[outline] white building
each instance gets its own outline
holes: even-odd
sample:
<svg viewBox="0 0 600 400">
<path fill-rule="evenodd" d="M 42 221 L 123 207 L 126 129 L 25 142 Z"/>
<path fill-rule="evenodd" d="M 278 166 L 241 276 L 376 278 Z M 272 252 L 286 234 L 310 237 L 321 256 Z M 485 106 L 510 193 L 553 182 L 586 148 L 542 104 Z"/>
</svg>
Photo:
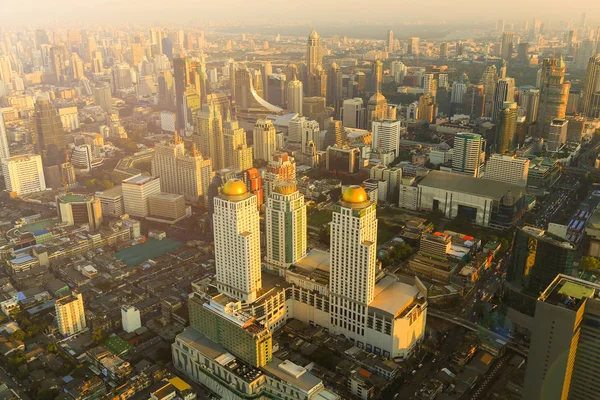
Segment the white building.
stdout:
<svg viewBox="0 0 600 400">
<path fill-rule="evenodd" d="M 65 107 L 58 110 L 59 115 L 65 132 L 71 132 L 75 130 L 79 129 L 80 126 L 77 107 Z"/>
<path fill-rule="evenodd" d="M 161 192 L 160 178 L 141 175 L 137 175 L 122 181 L 122 188 L 124 207 L 126 213 L 134 217 L 147 217 L 149 213 L 148 197 Z"/>
<path fill-rule="evenodd" d="M 274 190 L 268 198 L 265 210 L 266 230 L 266 259 L 267 263 L 279 266 L 288 266 L 306 255 L 307 247 L 307 226 L 306 207 L 303 195 L 298 192 L 295 182 L 280 182 L 274 186 Z"/>
<path fill-rule="evenodd" d="M 259 214 L 256 196 L 248 192 L 245 184 L 240 179 L 231 179 L 224 185 L 220 195 L 214 198 L 214 208 L 213 221 L 217 288 L 222 292 L 237 299 L 250 303 L 255 301 L 262 286 L 261 273 L 260 238 Z"/>
<path fill-rule="evenodd" d="M 92 149 L 90 145 L 85 144 L 74 147 L 71 153 L 71 163 L 77 172 L 87 172 L 91 171 L 92 167 L 92 162 L 93 158 Z"/>
<path fill-rule="evenodd" d="M 100 200 L 102 212 L 102 216 L 112 216 L 116 217 L 120 216 L 124 214 L 124 205 L 123 200 L 122 185 L 116 185 L 114 187 L 101 192 L 96 192 L 95 197 Z"/>
<path fill-rule="evenodd" d="M 13 192 L 17 195 L 29 194 L 46 190 L 46 185 L 42 165 L 41 156 L 37 155 L 18 155 L 2 160 L 2 169 L 6 188 L 9 192 Z"/>
<path fill-rule="evenodd" d="M 423 92 L 424 94 L 428 94 L 435 98 L 437 89 L 437 81 L 435 78 L 434 74 L 424 74 L 423 77 Z"/>
<path fill-rule="evenodd" d="M 487 162 L 485 172 L 485 179 L 517 185 L 524 187 L 527 185 L 527 181 L 530 161 L 524 158 L 519 158 L 516 156 L 497 154 L 493 154 Z"/>
<path fill-rule="evenodd" d="M 567 137 L 568 125 L 568 120 L 564 119 L 553 119 L 550 125 L 548 137 L 546 144 L 547 150 L 551 152 L 557 152 L 562 146 L 566 141 Z"/>
<path fill-rule="evenodd" d="M 174 112 L 166 111 L 161 111 L 160 118 L 161 126 L 161 130 L 168 132 L 175 132 L 175 128 L 176 130 L 175 124 L 176 116 Z"/>
<path fill-rule="evenodd" d="M 56 318 L 59 332 L 64 336 L 71 336 L 82 331 L 86 328 L 86 321 L 83 301 L 81 293 L 74 292 L 69 295 L 56 300 L 55 307 Z"/>
<path fill-rule="evenodd" d="M 479 177 L 482 171 L 481 170 L 485 160 L 485 144 L 486 142 L 481 135 L 470 133 L 460 133 L 455 135 L 453 152 L 452 153 L 452 171 L 456 173 L 461 173 L 475 177 Z"/>
<path fill-rule="evenodd" d="M 276 130 L 273 124 L 273 122 L 267 119 L 258 119 L 253 130 L 253 140 L 254 158 L 258 160 L 262 160 L 266 161 L 271 160 L 273 154 L 275 153 L 277 144 L 276 135 Z"/>
<path fill-rule="evenodd" d="M 140 311 L 136 307 L 129 305 L 125 305 L 121 307 L 122 322 L 122 326 L 124 331 L 128 333 L 133 332 L 141 327 L 141 320 Z"/>
<path fill-rule="evenodd" d="M 437 165 L 443 164 L 447 163 L 452 160 L 452 156 L 453 150 L 451 149 L 432 148 L 429 152 L 428 157 L 429 155 L 429 160 L 432 164 Z"/>
<path fill-rule="evenodd" d="M 362 98 L 354 98 L 345 100 L 344 100 L 341 111 L 341 115 L 340 118 L 344 127 L 351 128 L 357 128 L 364 129 L 366 124 L 366 110 L 364 106 Z"/>
<path fill-rule="evenodd" d="M 10 157 L 10 150 L 9 148 L 7 134 L 4 121 L 4 117 L 2 112 L 0 112 L 0 162 Z"/>
<path fill-rule="evenodd" d="M 465 83 L 457 81 L 456 81 L 452 84 L 451 97 L 451 103 L 463 104 L 463 99 L 467 89 L 467 87 Z"/>
<path fill-rule="evenodd" d="M 385 119 L 378 121 L 372 121 L 372 145 L 374 150 L 381 153 L 385 153 L 393 151 L 396 157 L 399 155 L 400 142 L 402 129 L 400 120 Z"/>
<path fill-rule="evenodd" d="M 308 149 L 308 144 L 312 142 L 317 143 L 320 130 L 318 122 L 304 117 L 299 117 L 288 121 L 288 143 L 302 146 L 301 147 L 301 152 L 307 155 Z"/>
<path fill-rule="evenodd" d="M 295 78 L 287 83 L 287 108 L 289 112 L 293 113 L 302 114 L 303 106 L 303 86 L 302 82 Z"/>
</svg>

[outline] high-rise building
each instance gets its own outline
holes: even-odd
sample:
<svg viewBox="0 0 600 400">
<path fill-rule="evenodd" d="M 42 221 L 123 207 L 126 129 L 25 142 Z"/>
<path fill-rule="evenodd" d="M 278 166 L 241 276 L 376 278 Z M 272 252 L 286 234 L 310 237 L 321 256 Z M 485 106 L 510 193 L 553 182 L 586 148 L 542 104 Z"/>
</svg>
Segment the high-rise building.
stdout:
<svg viewBox="0 0 600 400">
<path fill-rule="evenodd" d="M 84 330 L 87 326 L 86 321 L 83 301 L 81 293 L 73 292 L 69 295 L 58 299 L 55 304 L 55 311 L 58 328 L 58 330 L 63 337 L 71 336 Z"/>
<path fill-rule="evenodd" d="M 33 138 L 37 151 L 41 155 L 46 182 L 49 186 L 54 188 L 63 186 L 60 171 L 60 165 L 66 162 L 65 143 L 65 135 L 59 113 L 48 100 L 42 99 L 38 99 L 35 105 L 35 109 L 32 120 L 33 128 Z"/>
<path fill-rule="evenodd" d="M 54 74 L 54 79 L 57 84 L 63 84 L 68 82 L 67 66 L 69 63 L 69 55 L 68 51 L 65 46 L 61 44 L 61 45 L 50 47 L 50 59 L 52 70 Z"/>
<path fill-rule="evenodd" d="M 467 86 L 464 82 L 456 81 L 452 85 L 450 103 L 450 111 L 451 115 L 456 114 L 461 114 L 463 111 L 463 107 L 465 99 L 465 95 L 467 90 Z"/>
<path fill-rule="evenodd" d="M 298 113 L 300 116 L 303 112 L 303 97 L 304 99 L 303 90 L 303 84 L 294 75 L 294 79 L 290 81 L 287 86 L 287 111 L 294 113 Z"/>
<path fill-rule="evenodd" d="M 388 53 L 390 53 L 394 52 L 395 48 L 394 47 L 394 34 L 392 30 L 390 28 L 387 33 L 387 47 L 386 49 Z"/>
<path fill-rule="evenodd" d="M 296 164 L 295 159 L 285 152 L 273 154 L 272 159 L 268 162 L 266 170 L 264 174 L 263 181 L 264 195 L 267 199 L 271 194 L 276 183 L 286 181 L 291 182 L 295 182 L 296 176 Z"/>
<path fill-rule="evenodd" d="M 10 150 L 8 142 L 6 128 L 4 120 L 3 112 L 0 112 L 0 164 L 4 160 L 10 157 Z"/>
<path fill-rule="evenodd" d="M 121 185 L 117 185 L 112 188 L 105 190 L 101 192 L 96 192 L 95 195 L 100 201 L 101 204 L 102 214 L 104 216 L 118 217 L 124 214 L 124 210 L 122 189 Z"/>
<path fill-rule="evenodd" d="M 337 63 L 334 62 L 330 65 L 327 81 L 328 86 L 327 91 L 327 104 L 333 106 L 335 110 L 338 110 L 340 106 L 340 102 L 343 96 L 343 75 L 341 70 Z"/>
<path fill-rule="evenodd" d="M 471 119 L 475 119 L 484 115 L 486 99 L 485 94 L 485 87 L 482 85 L 469 85 L 466 90 L 466 92 L 463 97 L 462 113 L 470 116 Z"/>
<path fill-rule="evenodd" d="M 524 91 L 520 93 L 519 98 L 519 106 L 525 110 L 526 123 L 532 123 L 537 120 L 537 116 L 539 104 L 539 90 L 535 89 L 530 89 Z"/>
<path fill-rule="evenodd" d="M 39 192 L 46 190 L 46 186 L 42 163 L 42 158 L 38 155 L 17 155 L 1 160 L 2 166 L 2 171 L 4 178 L 6 191 L 13 192 L 17 195 Z"/>
<path fill-rule="evenodd" d="M 442 42 L 440 45 L 440 59 L 442 60 L 446 60 L 448 57 L 448 43 L 446 42 Z"/>
<path fill-rule="evenodd" d="M 325 129 L 325 120 L 328 116 L 328 113 L 326 109 L 326 99 L 323 97 L 306 97 L 303 101 L 302 115 L 306 117 L 314 120 L 318 122 L 321 129 Z"/>
<path fill-rule="evenodd" d="M 524 187 L 527 185 L 527 180 L 530 161 L 525 158 L 519 158 L 515 155 L 493 154 L 492 155 L 485 165 L 485 179 L 517 185 Z"/>
<path fill-rule="evenodd" d="M 332 334 L 343 334 L 358 341 L 363 341 L 368 321 L 367 308 L 374 298 L 376 268 L 377 227 L 376 208 L 374 203 L 370 201 L 364 189 L 359 186 L 351 186 L 344 190 L 342 198 L 339 203 L 335 205 L 331 228 L 330 251 L 330 279 Z"/>
<path fill-rule="evenodd" d="M 381 153 L 385 153 L 393 151 L 396 158 L 399 154 L 400 142 L 402 129 L 400 120 L 383 119 L 372 123 L 372 145 L 373 149 Z"/>
<path fill-rule="evenodd" d="M 154 177 L 141 175 L 137 175 L 122 181 L 122 189 L 125 213 L 126 213 L 134 217 L 145 217 L 149 215 L 148 197 L 161 192 L 161 186 L 159 177 Z"/>
<path fill-rule="evenodd" d="M 141 318 L 139 309 L 134 306 L 129 305 L 125 305 L 121 307 L 122 326 L 124 331 L 128 333 L 131 333 L 140 328 L 141 328 Z"/>
<path fill-rule="evenodd" d="M 492 116 L 492 111 L 494 108 L 494 102 L 496 90 L 496 85 L 498 81 L 498 75 L 497 68 L 494 64 L 486 66 L 480 82 L 484 87 L 485 103 L 485 107 L 484 114 L 487 118 Z"/>
<path fill-rule="evenodd" d="M 286 75 L 282 74 L 269 74 L 266 80 L 266 88 L 265 93 L 267 94 L 266 99 L 272 104 L 282 108 L 286 107 Z"/>
<path fill-rule="evenodd" d="M 347 137 L 347 132 L 344 126 L 341 121 L 331 119 L 328 123 L 328 127 L 325 136 L 321 145 L 321 150 L 326 150 L 330 146 L 336 146 L 341 147 L 345 145 Z"/>
<path fill-rule="evenodd" d="M 567 240 L 535 227 L 527 226 L 517 229 L 514 237 L 512 254 L 507 273 L 507 281 L 511 283 L 524 288 L 526 292 L 537 296 L 551 283 L 558 274 L 571 274 L 575 253 L 575 247 Z"/>
<path fill-rule="evenodd" d="M 537 135 L 547 139 L 551 122 L 554 119 L 564 119 L 566 115 L 566 111 L 569 93 L 571 85 L 570 82 L 564 82 L 566 66 L 561 55 L 560 59 L 546 59 L 543 61 L 541 77 L 540 96 L 536 126 Z"/>
<path fill-rule="evenodd" d="M 436 95 L 437 89 L 437 80 L 434 75 L 435 74 L 424 74 L 423 77 L 423 92 L 424 94 L 428 94 L 433 97 L 437 96 Z"/>
<path fill-rule="evenodd" d="M 190 84 L 189 75 L 191 67 L 189 58 L 175 58 L 173 60 L 175 92 L 176 114 L 176 121 L 177 125 L 176 128 L 183 131 L 185 128 L 185 120 L 186 122 L 184 111 L 185 92 L 189 84 Z M 164 50 L 164 43 L 163 48 Z"/>
<path fill-rule="evenodd" d="M 546 143 L 546 147 L 547 151 L 552 152 L 556 152 L 565 144 L 567 139 L 568 125 L 568 119 L 554 119 L 550 124 L 550 126 Z"/>
<path fill-rule="evenodd" d="M 313 29 L 309 35 L 307 45 L 306 60 L 308 68 L 308 75 L 316 74 L 317 66 L 322 65 L 322 54 L 321 39 L 319 34 Z"/>
<path fill-rule="evenodd" d="M 148 216 L 146 217 L 148 220 L 170 224 L 176 223 L 189 216 L 191 212 L 191 208 L 186 206 L 184 196 L 182 195 L 171 193 L 162 192 L 148 196 Z"/>
<path fill-rule="evenodd" d="M 307 96 L 317 96 L 326 97 L 327 91 L 327 74 L 326 70 L 321 66 L 323 65 L 318 65 L 313 73 L 308 75 Z"/>
<path fill-rule="evenodd" d="M 341 111 L 341 119 L 344 127 L 352 128 L 356 128 L 365 129 L 366 120 L 365 122 L 366 112 L 362 98 L 356 98 L 344 100 Z"/>
<path fill-rule="evenodd" d="M 485 158 L 485 150 L 486 142 L 481 135 L 470 133 L 460 133 L 455 136 L 452 160 L 452 172 L 457 173 L 466 174 L 475 177 L 479 177 L 481 173 L 481 167 L 483 166 Z"/>
<path fill-rule="evenodd" d="M 100 107 L 107 113 L 112 113 L 112 95 L 110 85 L 107 83 L 105 83 L 100 86 L 93 88 L 94 103 Z"/>
<path fill-rule="evenodd" d="M 1 56 L 0 57 L 0 81 L 2 81 L 6 83 L 7 84 L 11 82 L 12 82 L 12 71 L 11 62 L 9 57 L 5 55 Z"/>
<path fill-rule="evenodd" d="M 496 152 L 502 154 L 514 152 L 517 142 L 516 134 L 517 128 L 518 108 L 516 102 L 508 101 L 504 103 L 503 108 L 499 111 L 497 124 L 496 125 L 496 135 L 495 142 Z"/>
<path fill-rule="evenodd" d="M 436 107 L 434 98 L 428 94 L 424 94 L 419 98 L 418 107 L 418 119 L 424 121 L 429 124 L 432 123 L 435 116 L 435 111 Z"/>
<path fill-rule="evenodd" d="M 66 195 L 57 196 L 56 200 L 58 216 L 61 222 L 69 226 L 75 226 L 88 225 L 91 232 L 98 230 L 102 222 L 102 211 L 100 199 L 93 196 L 85 196 L 81 195 L 65 194 Z"/>
<path fill-rule="evenodd" d="M 492 112 L 491 116 L 493 121 L 497 121 L 500 110 L 502 110 L 505 102 L 514 102 L 515 96 L 514 97 L 515 83 L 514 78 L 500 78 L 497 83 L 495 89 Z"/>
<path fill-rule="evenodd" d="M 290 120 L 288 126 L 288 142 L 292 144 L 300 144 L 301 153 L 306 154 L 312 154 L 312 149 L 314 149 L 318 141 L 320 130 L 318 122 L 305 117 L 301 117 Z"/>
<path fill-rule="evenodd" d="M 83 77 L 84 75 L 84 71 L 83 62 L 77 53 L 72 53 L 71 58 L 71 62 L 72 76 L 73 80 L 77 80 Z"/>
<path fill-rule="evenodd" d="M 600 355 L 598 351 L 597 343 L 599 311 L 598 313 L 600 285 L 567 275 L 556 275 L 537 300 L 530 344 L 522 398 L 536 400 L 584 400 L 597 398 L 600 390 L 598 376 Z"/>
<path fill-rule="evenodd" d="M 303 195 L 298 192 L 294 181 L 289 180 L 279 182 L 274 185 L 274 189 L 268 198 L 265 210 L 266 230 L 266 261 L 271 264 L 279 266 L 288 266 L 306 256 L 307 248 L 307 230 L 306 207 Z"/>
<path fill-rule="evenodd" d="M 253 167 L 253 149 L 247 145 L 246 131 L 240 127 L 237 120 L 231 120 L 230 113 L 223 125 L 224 164 L 225 168 L 231 168 L 241 171 L 243 171 Z"/>
<path fill-rule="evenodd" d="M 173 75 L 169 70 L 160 72 L 158 79 L 158 91 L 159 103 L 164 107 L 170 110 L 175 109 L 175 91 Z"/>
<path fill-rule="evenodd" d="M 593 118 L 600 117 L 600 54 L 588 59 L 584 92 L 582 102 L 582 110 L 586 117 Z M 599 45 L 600 47 L 600 40 Z"/>
<path fill-rule="evenodd" d="M 419 54 L 419 43 L 420 41 L 418 37 L 410 37 L 408 41 L 408 45 L 407 54 L 409 55 L 418 56 Z"/>
<path fill-rule="evenodd" d="M 218 105 L 213 102 L 203 105 L 197 115 L 196 122 L 196 131 L 199 137 L 199 148 L 204 157 L 211 159 L 214 170 L 219 170 L 225 168 L 224 144 L 222 115 Z"/>
<path fill-rule="evenodd" d="M 517 48 L 517 59 L 520 63 L 524 63 L 527 64 L 529 60 L 528 55 L 529 47 L 529 43 L 525 42 L 519 43 L 519 44 Z"/>
<path fill-rule="evenodd" d="M 378 90 L 369 100 L 367 104 L 366 117 L 366 129 L 370 131 L 373 129 L 372 124 L 373 122 L 378 121 L 389 118 L 395 118 L 395 116 L 388 115 L 391 109 L 388 108 L 388 104 L 386 99 Z"/>
<path fill-rule="evenodd" d="M 214 210 L 213 219 L 215 243 L 215 256 L 217 288 L 223 293 L 250 304 L 255 301 L 262 286 L 261 273 L 260 238 L 259 214 L 256 196 L 248 192 L 245 183 L 238 179 L 233 179 L 225 183 L 219 196 L 214 198 Z"/>
<path fill-rule="evenodd" d="M 271 120 L 264 119 L 257 120 L 253 130 L 253 139 L 254 159 L 261 160 L 267 161 L 271 159 L 276 150 L 276 130 Z"/>
<path fill-rule="evenodd" d="M 513 50 L 514 32 L 510 31 L 505 31 L 502 35 L 502 41 L 501 54 L 502 58 L 506 61 L 508 61 L 512 58 Z"/>
</svg>

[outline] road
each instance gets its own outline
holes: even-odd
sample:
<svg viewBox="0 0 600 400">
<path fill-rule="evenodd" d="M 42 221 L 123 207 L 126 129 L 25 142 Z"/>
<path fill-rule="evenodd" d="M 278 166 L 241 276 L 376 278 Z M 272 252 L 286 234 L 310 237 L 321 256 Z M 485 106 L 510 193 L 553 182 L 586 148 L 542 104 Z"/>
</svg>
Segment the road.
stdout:
<svg viewBox="0 0 600 400">
<path fill-rule="evenodd" d="M 5 382 L 7 386 L 15 392 L 24 400 L 32 400 L 18 384 L 17 381 L 10 377 L 3 367 L 0 367 L 0 379 Z"/>
</svg>

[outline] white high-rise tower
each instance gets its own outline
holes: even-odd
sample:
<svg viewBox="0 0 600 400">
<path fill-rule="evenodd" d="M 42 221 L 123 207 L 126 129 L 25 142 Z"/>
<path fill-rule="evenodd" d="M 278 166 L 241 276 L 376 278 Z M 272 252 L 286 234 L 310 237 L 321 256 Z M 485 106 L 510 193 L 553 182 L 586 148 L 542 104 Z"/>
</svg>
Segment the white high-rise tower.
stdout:
<svg viewBox="0 0 600 400">
<path fill-rule="evenodd" d="M 238 179 L 231 179 L 224 185 L 220 195 L 214 198 L 214 212 L 213 217 L 217 288 L 221 292 L 247 303 L 251 303 L 255 301 L 262 286 L 261 275 L 260 236 L 259 214 L 256 196 L 248 192 L 244 183 Z"/>
<path fill-rule="evenodd" d="M 341 334 L 359 341 L 364 341 L 365 331 L 367 324 L 367 308 L 374 298 L 376 267 L 377 225 L 375 204 L 369 201 L 367 194 L 361 186 L 350 186 L 343 192 L 342 199 L 334 208 L 331 226 L 330 255 L 330 272 L 331 316 L 333 333 Z"/>
<path fill-rule="evenodd" d="M 0 113 L 0 163 L 4 160 L 9 158 L 10 154 L 5 125 L 3 115 L 4 114 Z"/>
</svg>

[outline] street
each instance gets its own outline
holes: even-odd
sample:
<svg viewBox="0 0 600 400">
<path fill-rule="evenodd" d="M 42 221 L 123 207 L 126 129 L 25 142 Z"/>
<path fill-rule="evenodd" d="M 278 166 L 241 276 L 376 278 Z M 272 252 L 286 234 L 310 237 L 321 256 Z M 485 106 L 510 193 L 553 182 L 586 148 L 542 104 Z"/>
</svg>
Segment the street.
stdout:
<svg viewBox="0 0 600 400">
<path fill-rule="evenodd" d="M 19 387 L 19 384 L 14 380 L 8 374 L 3 367 L 0 367 L 0 379 L 4 381 L 8 387 L 15 391 L 23 400 L 30 400 L 30 398 L 25 392 L 22 387 Z"/>
</svg>

